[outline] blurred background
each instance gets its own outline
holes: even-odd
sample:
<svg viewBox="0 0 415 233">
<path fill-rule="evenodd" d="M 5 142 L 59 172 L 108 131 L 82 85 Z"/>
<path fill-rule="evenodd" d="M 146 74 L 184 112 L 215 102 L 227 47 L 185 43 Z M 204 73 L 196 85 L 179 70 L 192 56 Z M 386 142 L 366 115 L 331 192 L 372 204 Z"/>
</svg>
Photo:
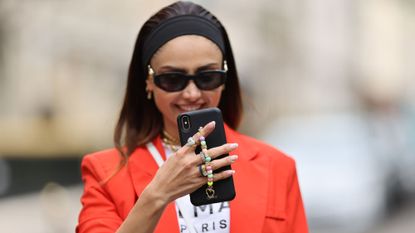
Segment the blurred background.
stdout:
<svg viewBox="0 0 415 233">
<path fill-rule="evenodd" d="M 227 28 L 233 47 L 241 80 L 245 104 L 245 116 L 240 131 L 274 145 L 296 159 L 299 178 L 311 231 L 317 233 L 329 232 L 333 233 L 414 232 L 415 226 L 415 42 L 415 0 L 226 0 L 195 0 L 215 14 Z M 150 1 L 139 0 L 109 1 L 0 0 L 0 224 L 3 232 L 74 232 L 80 205 L 79 200 L 82 190 L 79 167 L 82 155 L 112 146 L 112 133 L 122 100 L 129 62 L 138 31 L 145 20 L 160 8 L 172 2 L 156 0 Z"/>
</svg>

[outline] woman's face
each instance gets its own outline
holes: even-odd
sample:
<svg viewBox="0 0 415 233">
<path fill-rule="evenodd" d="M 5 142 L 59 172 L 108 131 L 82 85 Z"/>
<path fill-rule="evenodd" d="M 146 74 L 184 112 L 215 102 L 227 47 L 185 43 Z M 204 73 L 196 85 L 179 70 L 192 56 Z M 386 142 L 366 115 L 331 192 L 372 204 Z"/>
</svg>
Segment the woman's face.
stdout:
<svg viewBox="0 0 415 233">
<path fill-rule="evenodd" d="M 213 70 L 218 70 L 222 69 L 222 54 L 218 46 L 204 37 L 195 35 L 185 35 L 173 39 L 168 42 L 159 49 L 152 58 L 150 64 L 156 75 L 171 72 L 181 72 L 192 75 L 200 71 Z M 183 90 L 175 92 L 167 92 L 157 87 L 154 83 L 152 79 L 147 79 L 147 89 L 153 92 L 153 96 L 156 106 L 162 114 L 163 118 L 164 127 L 167 132 L 177 137 L 177 124 L 176 119 L 179 113 L 210 107 L 217 107 L 219 103 L 221 95 L 224 85 L 212 90 L 207 91 L 199 89 L 192 80 L 188 84 Z"/>
</svg>

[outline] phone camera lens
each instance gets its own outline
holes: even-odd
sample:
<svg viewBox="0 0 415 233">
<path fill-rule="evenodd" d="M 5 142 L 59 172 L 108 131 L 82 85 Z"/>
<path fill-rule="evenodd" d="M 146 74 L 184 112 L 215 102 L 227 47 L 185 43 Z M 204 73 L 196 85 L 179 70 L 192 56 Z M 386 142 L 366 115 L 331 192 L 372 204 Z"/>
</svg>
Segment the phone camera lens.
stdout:
<svg viewBox="0 0 415 233">
<path fill-rule="evenodd" d="M 186 130 L 190 129 L 190 120 L 189 116 L 185 115 L 184 115 L 181 120 L 182 120 L 182 126 L 184 130 Z"/>
</svg>

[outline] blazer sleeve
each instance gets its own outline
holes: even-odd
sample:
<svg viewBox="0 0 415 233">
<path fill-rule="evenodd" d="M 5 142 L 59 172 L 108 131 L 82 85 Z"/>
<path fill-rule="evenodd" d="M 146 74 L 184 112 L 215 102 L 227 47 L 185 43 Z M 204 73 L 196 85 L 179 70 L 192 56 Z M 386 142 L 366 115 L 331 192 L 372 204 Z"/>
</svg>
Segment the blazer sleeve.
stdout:
<svg viewBox="0 0 415 233">
<path fill-rule="evenodd" d="M 84 191 L 81 198 L 82 208 L 79 217 L 78 224 L 76 228 L 76 233 L 88 233 L 92 232 L 109 233 L 115 232 L 123 222 L 117 211 L 116 207 L 110 196 L 106 191 L 101 183 L 108 175 L 105 172 L 97 158 L 93 156 L 85 156 L 82 162 L 81 167 L 82 178 L 84 185 Z"/>
<path fill-rule="evenodd" d="M 299 186 L 298 178 L 296 170 L 295 162 L 293 160 L 290 173 L 291 174 L 288 183 L 287 182 L 288 187 L 287 192 L 288 190 L 287 197 L 287 206 L 286 210 L 287 218 L 287 224 L 288 232 L 295 233 L 307 233 L 308 229 L 305 212 Z"/>
</svg>

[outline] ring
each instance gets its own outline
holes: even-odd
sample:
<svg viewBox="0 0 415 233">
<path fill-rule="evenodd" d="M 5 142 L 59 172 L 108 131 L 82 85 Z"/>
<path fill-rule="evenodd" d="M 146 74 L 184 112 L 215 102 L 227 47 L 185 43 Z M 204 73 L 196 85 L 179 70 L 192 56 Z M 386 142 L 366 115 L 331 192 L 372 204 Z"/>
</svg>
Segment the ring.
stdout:
<svg viewBox="0 0 415 233">
<path fill-rule="evenodd" d="M 199 156 L 201 157 L 203 164 L 205 161 L 205 155 L 202 150 L 199 154 Z"/>
<path fill-rule="evenodd" d="M 200 165 L 198 166 L 200 174 L 205 177 L 208 175 L 208 174 L 205 168 L 205 165 L 201 164 L 203 165 Z"/>
<path fill-rule="evenodd" d="M 196 143 L 194 139 L 192 138 L 194 137 L 189 137 L 187 141 L 186 145 L 190 147 L 195 145 Z"/>
<path fill-rule="evenodd" d="M 202 151 L 201 153 L 203 156 L 204 162 L 207 163 L 211 162 L 212 159 L 211 158 L 206 152 Z"/>
<path fill-rule="evenodd" d="M 199 132 L 202 137 L 203 135 L 203 127 L 199 127 L 198 132 L 198 134 Z"/>
<path fill-rule="evenodd" d="M 208 163 L 211 161 L 211 157 L 207 154 L 207 150 L 206 153 L 203 149 L 200 153 L 201 158 L 202 156 L 203 162 Z"/>
</svg>

